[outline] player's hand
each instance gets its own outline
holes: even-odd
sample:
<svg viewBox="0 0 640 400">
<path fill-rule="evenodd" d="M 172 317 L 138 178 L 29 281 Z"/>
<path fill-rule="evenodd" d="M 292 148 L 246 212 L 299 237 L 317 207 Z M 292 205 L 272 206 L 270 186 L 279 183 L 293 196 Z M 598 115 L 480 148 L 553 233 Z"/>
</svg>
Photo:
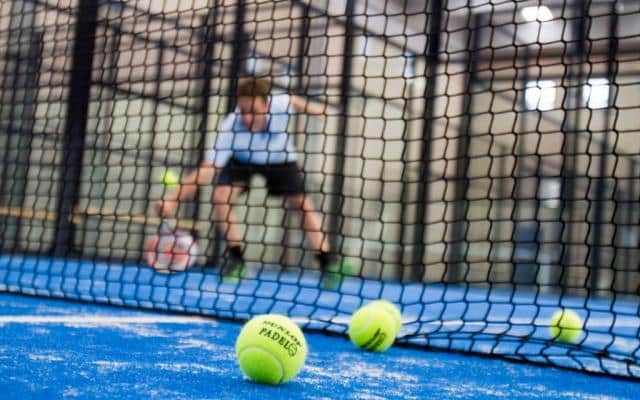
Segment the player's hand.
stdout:
<svg viewBox="0 0 640 400">
<path fill-rule="evenodd" d="M 161 217 L 173 217 L 176 213 L 176 211 L 178 206 L 178 202 L 174 200 L 160 200 L 155 203 L 155 210 L 157 214 Z"/>
</svg>

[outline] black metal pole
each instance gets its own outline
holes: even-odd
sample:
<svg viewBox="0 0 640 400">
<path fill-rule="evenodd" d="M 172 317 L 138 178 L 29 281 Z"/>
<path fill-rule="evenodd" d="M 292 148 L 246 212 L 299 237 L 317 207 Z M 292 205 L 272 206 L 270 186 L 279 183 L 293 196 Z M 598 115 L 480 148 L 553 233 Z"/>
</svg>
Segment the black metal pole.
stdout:
<svg viewBox="0 0 640 400">
<path fill-rule="evenodd" d="M 418 184 L 414 220 L 416 225 L 412 242 L 414 247 L 409 280 L 414 281 L 422 281 L 425 273 L 424 256 L 427 239 L 425 230 L 426 226 L 428 200 L 430 192 L 430 185 L 427 181 L 430 176 L 431 156 L 432 148 L 431 144 L 434 128 L 434 120 L 436 89 L 439 82 L 438 70 L 442 20 L 442 0 L 433 0 L 432 5 L 428 36 L 429 44 L 426 65 L 425 77 L 426 81 L 424 96 L 423 126 Z M 401 256 L 404 259 L 404 245 Z"/>
<path fill-rule="evenodd" d="M 236 5 L 235 24 L 232 54 L 232 61 L 229 67 L 228 74 L 229 83 L 228 87 L 226 111 L 228 113 L 233 112 L 236 106 L 237 97 L 236 95 L 238 80 L 240 75 L 244 69 L 242 66 L 244 61 L 246 61 L 246 54 L 247 40 L 244 33 L 244 26 L 246 10 L 246 5 L 244 0 L 239 0 Z M 213 251 L 210 257 L 208 257 L 207 264 L 212 265 L 216 265 L 221 256 L 222 250 L 222 238 L 224 234 L 222 232 L 216 231 L 214 238 Z"/>
<path fill-rule="evenodd" d="M 604 219 L 604 207 L 611 191 L 607 190 L 606 180 L 607 180 L 606 174 L 609 146 L 609 131 L 616 131 L 615 123 L 610 127 L 611 116 L 614 111 L 617 115 L 617 109 L 614 108 L 617 89 L 615 83 L 617 68 L 616 58 L 618 45 L 617 34 L 617 29 L 618 21 L 616 9 L 616 2 L 611 3 L 611 11 L 609 31 L 609 52 L 607 60 L 607 76 L 609 84 L 609 95 L 608 106 L 605 112 L 604 125 L 604 136 L 600 146 L 600 156 L 598 160 L 598 177 L 596 187 L 594 217 L 595 221 L 591 225 L 594 236 L 594 242 L 592 247 L 590 265 L 590 286 L 592 290 L 598 290 L 598 283 L 600 276 L 600 272 L 603 267 L 602 251 L 602 247 L 606 246 L 606 242 L 604 238 L 603 227 L 606 222 Z"/>
<path fill-rule="evenodd" d="M 637 228 L 640 224 L 638 209 L 640 202 L 639 194 L 636 189 L 638 185 L 637 178 L 640 174 L 640 171 L 638 167 L 637 156 L 631 156 L 630 175 L 631 179 L 628 180 L 628 189 L 630 201 L 629 210 L 627 219 L 633 232 L 638 233 Z M 631 257 L 632 249 L 636 252 L 640 245 L 638 241 L 638 237 L 634 235 L 635 243 L 629 244 L 625 252 L 624 260 L 622 264 L 626 268 L 624 291 L 629 294 L 637 294 L 638 289 L 637 280 L 632 277 L 640 275 L 640 260 Z"/>
<path fill-rule="evenodd" d="M 296 94 L 304 96 L 305 92 L 303 85 L 303 78 L 305 70 L 305 60 L 307 49 L 310 26 L 309 11 L 309 7 L 303 3 L 294 3 L 294 5 L 301 9 L 302 15 L 302 22 L 299 26 L 298 42 L 296 52 L 296 65 L 295 69 L 296 73 L 294 87 L 292 87 L 292 82 L 291 69 L 289 66 L 289 84 L 287 90 L 292 91 Z M 283 240 L 284 248 L 282 259 L 282 264 L 286 267 L 290 265 L 300 265 L 301 259 L 296 260 L 292 260 L 292 253 L 290 244 L 291 236 L 291 214 L 287 213 L 286 218 L 284 236 Z M 296 112 L 294 116 L 294 126 L 297 133 L 302 131 L 303 142 L 302 146 L 304 149 L 304 141 L 306 141 L 306 125 L 300 128 L 300 112 Z M 296 139 L 296 147 L 299 148 L 300 144 Z M 307 178 L 303 173 L 303 179 Z"/>
<path fill-rule="evenodd" d="M 205 26 L 203 51 L 202 56 L 204 60 L 204 64 L 202 74 L 203 80 L 201 94 L 201 118 L 199 128 L 199 136 L 198 149 L 200 153 L 200 159 L 203 159 L 206 152 L 205 144 L 206 132 L 210 129 L 209 120 L 209 113 L 211 93 L 211 87 L 213 76 L 213 68 L 214 64 L 213 60 L 215 43 L 217 39 L 215 33 L 215 27 L 217 23 L 218 7 L 218 1 L 216 0 L 213 7 L 205 18 L 203 25 Z M 206 252 L 206 265 L 211 266 L 217 265 L 219 261 L 221 245 L 221 236 L 214 226 L 209 232 L 207 236 L 212 239 L 212 250 Z M 198 186 L 195 197 L 196 201 L 194 209 L 194 218 L 199 219 L 200 215 L 201 191 Z"/>
<path fill-rule="evenodd" d="M 80 181 L 87 122 L 94 48 L 97 24 L 98 2 L 91 0 L 80 0 L 76 16 L 75 39 L 67 105 L 67 117 L 63 141 L 60 189 L 58 196 L 58 208 L 56 222 L 56 231 L 53 251 L 56 256 L 64 256 L 73 249 L 74 233 L 73 213 L 79 197 Z"/>
<path fill-rule="evenodd" d="M 571 285 L 572 275 L 569 270 L 572 262 L 572 248 L 575 226 L 573 221 L 575 213 L 574 208 L 575 183 L 577 163 L 578 135 L 580 124 L 580 106 L 584 88 L 583 75 L 583 64 L 586 59 L 586 26 L 588 15 L 588 2 L 581 0 L 575 0 L 573 8 L 580 13 L 574 22 L 576 44 L 573 53 L 576 65 L 570 72 L 568 79 L 569 84 L 577 84 L 573 98 L 567 93 L 568 100 L 572 100 L 571 104 L 565 104 L 568 114 L 573 113 L 572 118 L 568 115 L 562 127 L 562 132 L 564 136 L 564 141 L 562 149 L 563 158 L 562 165 L 562 189 L 561 193 L 562 207 L 567 217 L 563 220 L 562 236 L 562 250 L 561 263 L 562 267 L 560 282 L 563 288 Z"/>
<path fill-rule="evenodd" d="M 243 63 L 246 59 L 247 38 L 245 37 L 244 28 L 246 9 L 246 5 L 245 0 L 238 0 L 236 6 L 235 25 L 233 42 L 232 59 L 229 71 L 229 80 L 227 103 L 227 112 L 231 112 L 235 109 L 236 103 L 236 91 L 239 77 L 243 70 L 244 72 Z"/>
<path fill-rule="evenodd" d="M 310 28 L 310 11 L 306 4 L 302 4 L 298 5 L 302 8 L 302 24 L 300 27 L 300 35 L 298 43 L 296 65 L 298 76 L 298 80 L 295 91 L 302 95 L 301 91 L 302 87 L 301 82 L 305 72 L 305 59 L 307 52 L 308 40 Z"/>
<path fill-rule="evenodd" d="M 511 283 L 524 283 L 520 281 L 520 277 L 529 277 L 528 271 L 522 271 L 534 262 L 527 260 L 524 267 L 520 269 L 516 258 L 518 248 L 527 248 L 526 243 L 524 246 L 517 242 L 522 239 L 517 233 L 522 227 L 526 226 L 526 222 L 522 220 L 524 215 L 522 202 L 524 182 L 527 182 L 526 178 L 522 179 L 525 172 L 523 157 L 526 161 L 527 156 L 526 154 L 528 147 L 526 136 L 528 120 L 528 114 L 532 110 L 529 110 L 526 100 L 527 83 L 529 79 L 530 48 L 527 45 L 524 49 L 524 66 L 521 81 L 524 82 L 523 91 L 520 101 L 520 109 L 518 114 L 519 122 L 517 138 L 516 161 L 515 174 L 514 178 L 515 184 L 514 203 L 510 218 L 513 228 L 511 235 L 511 254 L 510 261 L 512 266 L 511 277 Z M 536 223 L 536 232 L 534 240 L 537 240 L 539 228 L 539 224 Z M 538 203 L 536 203 L 536 208 L 539 208 Z M 537 79 L 533 82 L 537 83 Z"/>
<path fill-rule="evenodd" d="M 158 110 L 160 94 L 160 89 L 162 82 L 162 66 L 165 50 L 165 46 L 164 41 L 159 41 L 157 49 L 157 60 L 154 71 L 153 90 L 153 96 L 155 99 L 155 105 L 151 125 L 152 143 L 158 135 Z M 147 170 L 147 193 L 150 193 L 152 184 L 154 179 L 153 174 L 153 162 L 155 158 L 155 146 L 152 145 L 148 157 L 148 163 L 149 167 Z M 164 151 L 163 163 L 166 164 L 168 152 Z M 168 189 L 164 188 L 163 187 L 163 196 Z"/>
<path fill-rule="evenodd" d="M 529 72 L 530 50 L 528 46 L 524 50 L 525 67 L 524 65 L 522 80 L 525 84 L 521 98 L 520 104 L 521 110 L 518 116 L 520 120 L 518 128 L 516 158 L 516 181 L 515 194 L 514 213 L 513 217 L 517 223 L 521 219 L 523 215 L 519 201 L 522 199 L 522 187 L 523 185 L 520 181 L 524 172 L 523 163 L 521 159 L 527 150 L 527 143 L 525 133 L 526 135 L 528 119 L 527 117 L 530 110 L 528 110 L 526 100 L 526 92 L 527 88 L 526 84 L 529 80 Z"/>
<path fill-rule="evenodd" d="M 209 114 L 211 91 L 211 87 L 213 75 L 213 61 L 214 48 L 216 40 L 215 29 L 217 21 L 218 3 L 219 2 L 215 1 L 212 8 L 210 8 L 206 17 L 203 17 L 202 25 L 204 32 L 201 36 L 202 43 L 200 52 L 201 56 L 200 73 L 202 80 L 200 91 L 200 117 L 197 131 L 198 133 L 196 149 L 199 161 L 204 159 L 206 151 L 206 135 L 210 127 Z M 196 190 L 192 218 L 196 221 L 200 219 L 201 191 L 199 185 Z M 207 259 L 207 265 L 215 265 L 218 260 L 212 259 Z M 192 234 L 196 237 L 198 233 L 194 226 Z"/>
<path fill-rule="evenodd" d="M 489 191 L 489 198 L 492 199 L 491 194 L 493 187 L 494 179 L 497 179 L 496 189 L 497 193 L 497 197 L 490 202 L 496 204 L 495 219 L 490 221 L 492 225 L 490 232 L 491 252 L 497 252 L 501 243 L 501 235 L 496 235 L 501 229 L 505 222 L 509 218 L 513 219 L 513 214 L 507 212 L 507 200 L 513 196 L 508 193 L 506 182 L 507 176 L 507 154 L 510 154 L 507 145 L 496 143 L 496 147 L 499 149 L 497 162 L 499 174 L 496 178 L 492 178 Z M 495 159 L 491 160 L 490 168 L 493 168 L 493 163 Z"/>
<path fill-rule="evenodd" d="M 99 103 L 96 112 L 97 121 L 93 140 L 85 144 L 89 148 L 95 149 L 92 158 L 84 161 L 91 171 L 92 182 L 90 189 L 92 193 L 104 193 L 107 187 L 108 159 L 109 147 L 111 143 L 111 131 L 113 127 L 113 121 L 114 101 L 117 95 L 114 89 L 118 73 L 118 51 L 121 39 L 120 31 L 103 21 L 97 21 L 103 29 L 103 39 L 96 42 L 102 46 L 95 49 L 95 54 L 100 63 L 98 68 L 99 74 L 92 83 L 98 92 L 97 98 Z M 87 250 L 87 244 L 95 250 L 95 243 L 101 233 L 94 227 L 101 223 L 91 224 L 90 219 L 85 216 L 80 227 L 82 234 L 76 241 L 77 248 Z M 103 198 L 100 205 L 95 205 L 99 210 L 107 200 Z M 137 161 L 140 152 L 136 149 L 134 157 Z M 107 259 L 111 260 L 112 254 L 108 254 Z M 123 8 L 119 8 L 120 16 Z M 140 261 L 142 258 L 142 252 L 140 252 Z M 95 251 L 89 253 L 95 255 Z"/>
<path fill-rule="evenodd" d="M 347 0 L 345 12 L 346 17 L 343 64 L 340 95 L 341 115 L 339 123 L 336 147 L 333 188 L 331 195 L 331 203 L 329 221 L 329 231 L 331 248 L 332 252 L 337 252 L 341 251 L 341 239 L 340 241 L 342 226 L 342 208 L 344 201 L 343 191 L 344 181 L 345 151 L 346 137 L 348 130 L 348 120 L 350 99 L 352 60 L 354 33 L 353 21 L 354 15 L 355 0 Z"/>
<path fill-rule="evenodd" d="M 469 160 L 468 158 L 469 134 L 472 124 L 471 112 L 473 108 L 473 100 L 472 87 L 476 80 L 476 52 L 478 48 L 480 35 L 478 31 L 481 15 L 472 15 L 471 20 L 469 44 L 470 42 L 465 83 L 464 118 L 459 130 L 456 151 L 456 171 L 453 208 L 454 221 L 448 243 L 450 247 L 449 257 L 445 262 L 447 266 L 445 280 L 450 283 L 459 282 L 461 275 L 460 265 L 465 262 L 466 247 L 464 244 L 466 240 L 467 224 L 466 217 L 468 206 L 466 196 L 469 182 L 467 177 Z"/>
<path fill-rule="evenodd" d="M 394 279 L 404 281 L 406 276 L 409 280 L 413 280 L 413 265 L 410 265 L 409 271 L 405 270 L 406 241 L 407 231 L 411 223 L 416 224 L 415 218 L 413 221 L 408 220 L 409 216 L 408 206 L 412 202 L 405 200 L 410 192 L 408 187 L 411 183 L 409 177 L 409 173 L 411 160 L 410 157 L 412 134 L 414 91 L 414 84 L 415 76 L 405 77 L 405 92 L 407 97 L 407 104 L 403 111 L 404 127 L 403 135 L 402 168 L 400 179 L 401 187 L 400 201 L 401 205 L 400 216 L 400 229 L 398 241 L 398 246 L 399 250 L 397 254 L 396 263 L 397 267 L 394 272 Z M 405 63 L 411 63 L 411 71 L 415 71 L 416 61 L 415 55 L 408 59 L 405 56 Z M 420 180 L 420 184 L 427 185 L 426 176 L 424 181 Z M 424 167 L 428 170 L 428 164 Z"/>
</svg>

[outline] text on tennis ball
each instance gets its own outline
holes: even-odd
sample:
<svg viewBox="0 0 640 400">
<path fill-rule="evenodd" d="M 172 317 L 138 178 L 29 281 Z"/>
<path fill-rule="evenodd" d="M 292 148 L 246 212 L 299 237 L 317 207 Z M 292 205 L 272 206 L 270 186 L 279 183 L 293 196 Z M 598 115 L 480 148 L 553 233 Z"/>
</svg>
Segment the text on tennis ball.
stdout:
<svg viewBox="0 0 640 400">
<path fill-rule="evenodd" d="M 281 325 L 268 320 L 263 322 L 263 325 L 267 325 L 261 327 L 258 334 L 271 340 L 286 350 L 290 357 L 294 357 L 297 353 L 300 346 L 302 345 L 298 339 L 287 329 Z"/>
</svg>

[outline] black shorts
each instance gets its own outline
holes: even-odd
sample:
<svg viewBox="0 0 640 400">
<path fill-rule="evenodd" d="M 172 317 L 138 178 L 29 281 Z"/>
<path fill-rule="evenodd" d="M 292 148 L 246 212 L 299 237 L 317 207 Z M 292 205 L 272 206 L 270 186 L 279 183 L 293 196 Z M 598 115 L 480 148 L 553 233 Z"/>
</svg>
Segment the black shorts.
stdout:
<svg viewBox="0 0 640 400">
<path fill-rule="evenodd" d="M 303 174 L 296 162 L 290 162 L 279 164 L 258 165 L 254 164 L 242 163 L 232 159 L 222 170 L 217 179 L 217 184 L 239 184 L 248 185 L 252 176 L 257 174 L 266 178 L 266 185 L 269 193 L 276 195 L 291 195 L 304 193 L 304 181 Z"/>
</svg>

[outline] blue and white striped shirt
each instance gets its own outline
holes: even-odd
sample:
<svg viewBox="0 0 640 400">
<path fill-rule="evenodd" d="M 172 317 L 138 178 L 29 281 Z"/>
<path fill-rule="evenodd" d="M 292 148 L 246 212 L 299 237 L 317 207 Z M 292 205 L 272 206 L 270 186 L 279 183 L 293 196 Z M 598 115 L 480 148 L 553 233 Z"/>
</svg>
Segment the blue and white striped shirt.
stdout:
<svg viewBox="0 0 640 400">
<path fill-rule="evenodd" d="M 206 153 L 205 160 L 220 168 L 225 166 L 232 158 L 240 162 L 245 163 L 264 165 L 269 164 L 280 164 L 297 160 L 293 138 L 288 135 L 287 131 L 290 115 L 289 108 L 290 100 L 288 95 L 278 95 L 271 97 L 267 116 L 267 125 L 264 131 L 258 132 L 252 132 L 247 128 L 242 120 L 240 110 L 237 108 L 225 117 L 218 132 L 214 146 Z"/>
</svg>

